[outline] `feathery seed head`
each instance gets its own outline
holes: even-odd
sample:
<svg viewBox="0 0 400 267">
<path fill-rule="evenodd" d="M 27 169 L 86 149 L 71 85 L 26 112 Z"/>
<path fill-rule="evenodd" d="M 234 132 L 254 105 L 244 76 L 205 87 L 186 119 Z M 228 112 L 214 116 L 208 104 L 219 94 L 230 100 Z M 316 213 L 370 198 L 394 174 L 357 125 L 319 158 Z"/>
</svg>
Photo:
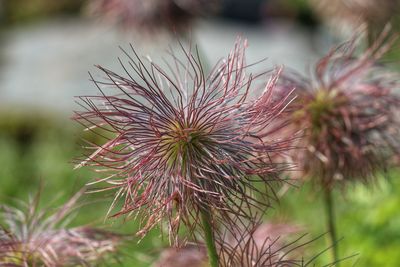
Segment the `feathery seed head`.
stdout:
<svg viewBox="0 0 400 267">
<path fill-rule="evenodd" d="M 91 266 L 105 260 L 110 253 L 115 253 L 122 240 L 121 236 L 107 231 L 86 226 L 71 228 L 65 228 L 69 220 L 69 216 L 82 192 L 80 192 L 60 208 L 54 211 L 38 209 L 39 199 L 39 194 L 31 201 L 27 203 L 21 202 L 21 207 L 15 207 L 4 205 L 0 205 L 0 265 L 21 267 L 30 266 L 44 266 L 48 267 L 59 266 Z"/>
<path fill-rule="evenodd" d="M 360 180 L 365 182 L 376 175 L 377 171 L 385 170 L 389 164 L 392 157 L 400 154 L 400 122 L 399 117 L 400 97 L 398 92 L 399 86 L 399 77 L 378 61 L 390 45 L 391 39 L 388 44 L 383 42 L 385 35 L 383 34 L 378 42 L 360 56 L 355 55 L 355 42 L 347 43 L 332 51 L 318 62 L 314 78 L 305 78 L 298 74 L 287 72 L 282 75 L 280 89 L 289 90 L 296 88 L 297 97 L 292 106 L 292 128 L 306 127 L 304 137 L 300 139 L 298 146 L 305 148 L 294 155 L 296 161 L 304 172 L 303 176 L 317 179 L 318 183 L 327 189 L 331 189 L 334 184 L 338 182 Z"/>
<path fill-rule="evenodd" d="M 378 27 L 382 27 L 387 23 L 391 21 L 391 19 L 398 15 L 400 8 L 400 0 L 336 0 L 332 1 L 324 0 L 310 0 L 312 6 L 322 18 L 328 21 L 331 25 L 336 27 L 341 26 L 352 26 L 355 28 L 362 24 L 368 23 L 371 26 Z"/>
<path fill-rule="evenodd" d="M 189 266 L 194 267 L 208 267 L 207 252 L 205 247 L 201 244 L 188 244 L 183 247 L 177 248 L 168 248 L 164 249 L 159 258 L 152 266 L 155 267 L 185 267 Z"/>
<path fill-rule="evenodd" d="M 144 1 L 140 0 L 89 0 L 88 12 L 100 16 L 108 20 L 121 25 L 125 28 L 130 29 L 134 28 L 137 31 L 153 33 L 161 30 L 174 31 L 180 31 L 188 28 L 188 23 L 196 16 L 207 13 L 216 9 L 218 5 L 219 0 L 210 0 L 206 1 L 202 0 L 148 0 Z"/>
<path fill-rule="evenodd" d="M 281 70 L 248 75 L 244 72 L 251 67 L 245 63 L 245 51 L 246 43 L 239 40 L 227 58 L 218 62 L 207 76 L 196 51 L 182 49 L 184 60 L 170 51 L 172 62 L 165 61 L 168 68 L 164 69 L 152 62 L 145 64 L 133 49 L 134 59 L 128 55 L 130 70 L 120 61 L 125 71 L 124 77 L 102 67 L 98 67 L 107 78 L 102 81 L 93 80 L 101 92 L 100 96 L 81 97 L 85 110 L 76 113 L 76 119 L 86 126 L 88 130 L 110 132 L 104 144 L 93 146 L 94 152 L 78 165 L 94 166 L 97 171 L 110 173 L 96 182 L 108 185 L 104 189 L 116 190 L 115 200 L 111 208 L 116 207 L 119 199 L 125 199 L 122 208 L 116 215 L 141 213 L 145 225 L 140 233 L 145 233 L 164 218 L 168 219 L 169 233 L 175 237 L 181 222 L 188 227 L 191 234 L 199 222 L 199 211 L 204 208 L 218 215 L 213 222 L 229 223 L 233 215 L 247 218 L 251 209 L 264 207 L 270 203 L 257 197 L 271 191 L 271 182 L 278 180 L 277 174 L 288 166 L 272 161 L 273 157 L 290 149 L 290 140 L 279 139 L 273 134 L 283 126 L 274 119 L 281 117 L 290 93 L 279 99 L 273 99 L 273 91 Z M 114 94 L 105 90 L 117 90 Z"/>
<path fill-rule="evenodd" d="M 227 230 L 227 233 L 220 234 L 217 238 L 217 249 L 219 253 L 219 265 L 222 267 L 299 267 L 316 266 L 315 261 L 322 252 L 317 255 L 308 255 L 308 245 L 317 239 L 304 241 L 306 235 L 298 235 L 300 227 L 286 224 L 274 224 L 270 223 L 258 224 L 252 223 L 245 228 L 234 230 L 236 231 Z M 159 260 L 153 264 L 154 267 L 165 266 L 163 267 L 182 266 L 204 267 L 208 266 L 207 255 L 204 245 L 200 244 L 193 244 L 178 248 L 167 248 L 162 252 Z M 332 262 L 323 266 L 336 266 Z M 293 240 L 293 235 L 297 236 Z"/>
</svg>

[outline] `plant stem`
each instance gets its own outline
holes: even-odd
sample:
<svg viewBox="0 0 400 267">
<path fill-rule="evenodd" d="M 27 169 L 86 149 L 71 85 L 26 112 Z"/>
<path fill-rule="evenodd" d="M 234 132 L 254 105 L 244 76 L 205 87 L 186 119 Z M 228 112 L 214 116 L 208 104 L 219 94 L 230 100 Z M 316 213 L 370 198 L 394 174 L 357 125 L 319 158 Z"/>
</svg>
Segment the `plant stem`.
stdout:
<svg viewBox="0 0 400 267">
<path fill-rule="evenodd" d="M 201 212 L 201 218 L 205 236 L 205 241 L 207 249 L 210 267 L 217 267 L 219 266 L 218 259 L 218 254 L 216 249 L 213 231 L 211 223 L 210 209 L 202 209 Z"/>
<path fill-rule="evenodd" d="M 330 241 L 332 248 L 332 253 L 334 261 L 336 267 L 339 267 L 339 257 L 337 241 L 337 237 L 335 221 L 334 206 L 332 197 L 332 193 L 331 189 L 325 189 L 324 192 L 324 200 L 326 216 L 328 229 L 329 233 Z"/>
</svg>

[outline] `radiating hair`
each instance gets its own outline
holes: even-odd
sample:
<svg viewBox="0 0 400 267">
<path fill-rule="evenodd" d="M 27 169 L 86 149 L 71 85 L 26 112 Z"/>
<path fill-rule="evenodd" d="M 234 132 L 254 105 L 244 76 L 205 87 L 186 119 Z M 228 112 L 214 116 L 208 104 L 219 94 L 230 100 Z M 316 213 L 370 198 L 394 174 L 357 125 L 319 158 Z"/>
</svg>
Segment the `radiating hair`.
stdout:
<svg viewBox="0 0 400 267">
<path fill-rule="evenodd" d="M 120 235 L 100 229 L 98 229 L 88 226 L 72 227 L 67 226 L 70 220 L 71 213 L 76 206 L 76 202 L 83 192 L 79 192 L 66 203 L 56 210 L 50 209 L 39 209 L 39 193 L 30 201 L 26 203 L 21 201 L 18 205 L 14 206 L 6 205 L 0 205 L 0 266 L 18 266 L 22 267 L 31 266 L 44 266 L 48 267 L 61 266 L 96 266 L 107 259 L 108 257 L 116 252 L 123 239 Z"/>
<path fill-rule="evenodd" d="M 348 42 L 332 50 L 318 62 L 315 68 L 314 76 L 308 77 L 289 71 L 284 73 L 280 80 L 280 87 L 283 91 L 296 89 L 297 97 L 292 106 L 292 114 L 291 119 L 293 128 L 306 127 L 304 138 L 299 139 L 298 145 L 304 149 L 294 153 L 295 161 L 299 164 L 304 176 L 315 178 L 318 183 L 326 188 L 330 188 L 336 183 L 342 184 L 347 181 L 357 181 L 368 182 L 380 172 L 386 170 L 391 164 L 393 157 L 400 154 L 400 115 L 399 75 L 378 61 L 390 47 L 394 40 L 383 33 L 374 45 L 360 55 L 357 54 L 357 44 L 356 40 Z"/>
<path fill-rule="evenodd" d="M 290 100 L 290 92 L 280 98 L 274 97 L 274 88 L 279 77 L 280 69 L 253 74 L 245 74 L 251 66 L 246 64 L 245 57 L 246 42 L 238 40 L 227 58 L 219 61 L 207 75 L 197 50 L 182 48 L 182 58 L 170 51 L 171 60 L 165 62 L 165 68 L 150 61 L 147 65 L 136 53 L 132 46 L 133 56 L 125 52 L 129 59 L 127 65 L 120 60 L 125 73 L 118 74 L 100 66 L 97 67 L 106 79 L 99 80 L 92 79 L 101 93 L 97 96 L 86 96 L 78 98 L 84 110 L 77 112 L 75 118 L 89 130 L 102 134 L 106 140 L 104 144 L 92 144 L 93 153 L 85 158 L 78 166 L 89 165 L 101 173 L 109 173 L 92 182 L 102 186 L 102 190 L 111 190 L 116 192 L 111 208 L 116 208 L 119 199 L 124 199 L 121 209 L 113 215 L 140 213 L 144 226 L 140 233 L 144 233 L 164 218 L 168 220 L 170 234 L 175 237 L 181 222 L 188 227 L 190 234 L 199 223 L 199 212 L 204 209 L 215 215 L 212 222 L 228 224 L 233 216 L 250 219 L 252 208 L 262 209 L 270 204 L 269 199 L 273 196 L 272 183 L 280 180 L 278 173 L 289 168 L 287 164 L 278 162 L 277 157 L 290 149 L 291 138 L 283 139 L 276 135 L 277 130 L 284 128 L 283 111 Z"/>
</svg>

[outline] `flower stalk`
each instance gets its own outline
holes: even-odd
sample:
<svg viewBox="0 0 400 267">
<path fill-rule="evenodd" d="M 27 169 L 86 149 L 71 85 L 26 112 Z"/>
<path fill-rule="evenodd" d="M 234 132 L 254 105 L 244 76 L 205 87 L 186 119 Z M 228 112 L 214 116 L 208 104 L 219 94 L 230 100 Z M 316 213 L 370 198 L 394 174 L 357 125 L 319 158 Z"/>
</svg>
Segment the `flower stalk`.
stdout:
<svg viewBox="0 0 400 267">
<path fill-rule="evenodd" d="M 335 217 L 335 212 L 333 200 L 332 191 L 328 189 L 325 189 L 323 194 L 324 200 L 324 206 L 325 210 L 327 227 L 329 232 L 329 236 L 330 242 L 332 249 L 331 248 L 333 260 L 336 264 L 337 267 L 339 266 L 339 250 L 337 240 L 336 222 Z"/>
<path fill-rule="evenodd" d="M 218 267 L 219 265 L 218 253 L 216 248 L 215 241 L 210 213 L 210 212 L 209 208 L 203 208 L 201 212 L 201 218 L 202 224 L 204 231 L 205 244 L 206 244 L 207 251 L 210 267 Z"/>
</svg>

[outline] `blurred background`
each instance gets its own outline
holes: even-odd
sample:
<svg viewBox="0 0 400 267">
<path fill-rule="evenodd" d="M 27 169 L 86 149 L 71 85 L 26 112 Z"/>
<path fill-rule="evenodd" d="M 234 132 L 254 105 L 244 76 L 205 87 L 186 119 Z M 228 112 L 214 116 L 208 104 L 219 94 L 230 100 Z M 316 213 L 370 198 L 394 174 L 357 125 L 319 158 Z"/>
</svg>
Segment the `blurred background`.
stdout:
<svg viewBox="0 0 400 267">
<path fill-rule="evenodd" d="M 173 1 L 136 1 L 131 10 L 120 8 L 115 3 L 125 1 L 79 0 L 0 0 L 0 201 L 7 203 L 14 198 L 26 199 L 38 190 L 39 184 L 43 183 L 43 203 L 55 198 L 61 203 L 93 178 L 93 173 L 85 169 L 73 170 L 72 160 L 82 155 L 82 138 L 93 140 L 97 137 L 82 133 L 82 129 L 70 119 L 74 110 L 79 109 L 73 97 L 82 95 L 97 94 L 97 89 L 89 80 L 88 70 L 96 74 L 94 65 L 98 64 L 117 71 L 121 69 L 116 58 L 123 56 L 119 46 L 128 49 L 131 43 L 140 55 L 150 55 L 155 60 L 160 59 L 169 46 L 178 47 L 178 39 L 184 44 L 189 42 L 198 44 L 202 55 L 210 65 L 228 54 L 238 34 L 249 40 L 248 63 L 255 62 L 263 58 L 268 59 L 258 65 L 254 69 L 283 65 L 301 72 L 308 72 L 315 61 L 332 47 L 356 33 L 368 29 L 367 41 L 373 39 L 387 21 L 391 22 L 395 31 L 398 26 L 399 1 L 347 0 L 242 0 L 204 1 L 177 0 Z M 400 173 L 396 170 L 389 170 L 387 177 L 382 177 L 372 189 L 357 185 L 344 192 L 337 192 L 337 215 L 339 236 L 343 238 L 340 242 L 340 252 L 342 256 L 358 255 L 340 266 L 398 266 L 400 262 Z M 325 232 L 322 208 L 317 192 L 307 185 L 299 188 L 290 188 L 272 211 L 265 217 L 272 222 L 293 223 L 304 227 L 312 238 Z M 114 266 L 150 266 L 157 257 L 161 247 L 168 245 L 168 240 L 160 238 L 160 231 L 154 230 L 139 243 L 136 237 L 124 250 L 122 261 Z M 109 201 L 103 201 L 83 207 L 84 212 L 77 213 L 74 223 L 103 222 Z M 132 235 L 138 227 L 134 222 L 108 221 L 104 223 L 112 229 Z M 326 247 L 323 239 L 312 244 L 308 253 L 315 254 Z M 399 58 L 395 49 L 387 59 L 395 69 Z M 329 254 L 320 256 L 319 262 L 329 262 Z M 87 200 L 98 199 L 98 195 L 87 195 Z M 166 2 L 174 2 L 169 7 Z"/>
</svg>

